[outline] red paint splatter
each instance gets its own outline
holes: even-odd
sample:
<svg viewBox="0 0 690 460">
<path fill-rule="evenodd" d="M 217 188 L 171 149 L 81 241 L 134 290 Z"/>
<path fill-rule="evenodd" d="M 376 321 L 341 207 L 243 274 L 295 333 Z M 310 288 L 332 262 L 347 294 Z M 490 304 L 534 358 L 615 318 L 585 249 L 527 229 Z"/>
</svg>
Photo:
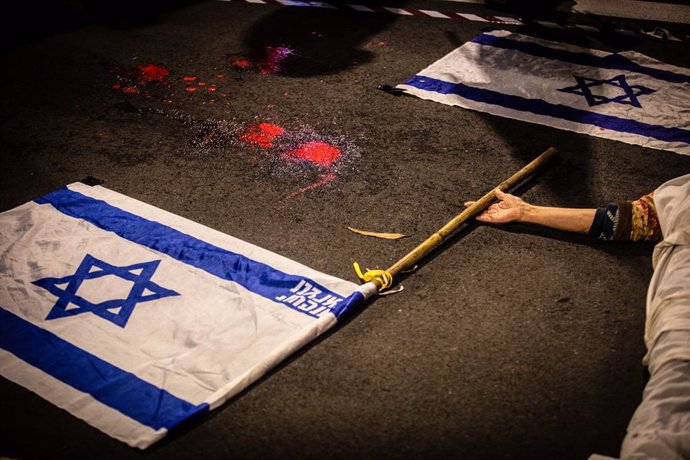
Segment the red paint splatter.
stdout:
<svg viewBox="0 0 690 460">
<path fill-rule="evenodd" d="M 304 126 L 289 130 L 270 122 L 257 122 L 244 126 L 223 120 L 204 120 L 197 122 L 200 126 L 193 142 L 194 147 L 205 149 L 220 149 L 239 144 L 252 149 L 257 155 L 251 159 L 261 165 L 270 176 L 282 179 L 289 179 L 301 187 L 285 197 L 290 198 L 324 187 L 338 179 L 340 175 L 349 170 L 354 157 L 359 157 L 359 149 L 342 136 L 323 136 Z M 225 103 L 221 100 L 215 99 L 217 93 L 202 104 Z M 188 124 L 187 116 L 178 114 L 172 115 Z"/>
<path fill-rule="evenodd" d="M 268 148 L 273 147 L 273 143 L 276 138 L 286 132 L 285 129 L 277 125 L 268 123 L 260 123 L 260 124 L 248 127 L 246 131 L 239 138 L 244 142 L 257 144 L 260 148 Z"/>
<path fill-rule="evenodd" d="M 232 64 L 232 66 L 238 69 L 246 69 L 252 66 L 252 63 L 247 59 L 237 59 L 239 60 L 235 60 Z"/>
<path fill-rule="evenodd" d="M 112 87 L 116 89 L 128 94 L 139 93 L 141 86 L 148 86 L 154 84 L 160 84 L 166 86 L 165 79 L 170 73 L 168 69 L 151 64 L 146 64 L 133 68 L 128 68 L 114 67 L 113 70 L 117 75 L 118 82 Z"/>
<path fill-rule="evenodd" d="M 173 97 L 185 92 L 189 94 L 196 93 L 200 96 L 201 90 L 207 90 L 209 95 L 217 92 L 221 94 L 220 98 L 227 95 L 221 92 L 223 88 L 221 83 L 225 75 L 217 71 L 220 69 L 213 69 L 211 74 L 206 81 L 200 76 L 189 74 L 176 77 L 174 81 L 168 81 L 171 72 L 167 68 L 152 64 L 145 64 L 134 67 L 111 66 L 111 70 L 115 75 L 117 79 L 111 87 L 115 90 L 127 94 L 137 94 L 148 99 L 158 99 L 164 104 L 173 104 Z"/>
<path fill-rule="evenodd" d="M 302 145 L 298 148 L 286 154 L 287 158 L 299 161 L 307 161 L 325 167 L 329 167 L 340 158 L 341 154 L 340 149 L 328 143 L 317 141 L 313 141 Z"/>
<path fill-rule="evenodd" d="M 336 178 L 335 174 L 331 173 L 327 173 L 320 176 L 320 180 L 308 186 L 299 189 L 294 192 L 289 196 L 293 197 L 293 198 L 303 193 L 314 189 L 322 186 L 332 181 Z"/>
<path fill-rule="evenodd" d="M 139 81 L 144 84 L 156 81 L 161 81 L 170 74 L 169 70 L 165 68 L 151 64 L 145 64 L 147 65 L 142 65 L 137 68 L 139 72 Z"/>
</svg>

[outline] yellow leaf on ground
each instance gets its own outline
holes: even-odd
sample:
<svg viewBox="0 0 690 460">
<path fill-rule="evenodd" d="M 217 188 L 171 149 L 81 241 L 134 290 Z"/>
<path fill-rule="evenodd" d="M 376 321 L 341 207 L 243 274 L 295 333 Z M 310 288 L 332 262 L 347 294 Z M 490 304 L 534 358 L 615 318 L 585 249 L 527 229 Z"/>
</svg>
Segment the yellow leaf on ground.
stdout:
<svg viewBox="0 0 690 460">
<path fill-rule="evenodd" d="M 399 239 L 407 236 L 408 235 L 397 233 L 386 233 L 374 232 L 357 229 L 350 227 L 346 227 L 352 232 L 366 236 L 368 236 L 385 239 Z"/>
</svg>

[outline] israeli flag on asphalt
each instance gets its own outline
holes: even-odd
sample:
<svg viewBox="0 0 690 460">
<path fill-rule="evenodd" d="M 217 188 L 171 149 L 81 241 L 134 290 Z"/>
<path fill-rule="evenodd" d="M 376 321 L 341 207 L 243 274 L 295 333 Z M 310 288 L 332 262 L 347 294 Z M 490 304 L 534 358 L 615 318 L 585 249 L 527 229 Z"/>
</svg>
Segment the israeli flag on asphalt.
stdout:
<svg viewBox="0 0 690 460">
<path fill-rule="evenodd" d="M 408 93 L 425 99 L 562 129 L 688 155 L 690 151 L 690 69 L 671 66 L 635 52 L 610 53 L 552 42 L 505 31 L 496 31 L 483 34 L 468 42 L 398 86 Z"/>
<path fill-rule="evenodd" d="M 0 214 L 0 374 L 36 393 L 115 438 L 144 449 L 185 420 L 215 408 L 259 378 L 280 361 L 334 325 L 339 317 L 364 299 L 355 284 L 319 272 L 278 255 L 102 187 L 75 184 Z"/>
</svg>

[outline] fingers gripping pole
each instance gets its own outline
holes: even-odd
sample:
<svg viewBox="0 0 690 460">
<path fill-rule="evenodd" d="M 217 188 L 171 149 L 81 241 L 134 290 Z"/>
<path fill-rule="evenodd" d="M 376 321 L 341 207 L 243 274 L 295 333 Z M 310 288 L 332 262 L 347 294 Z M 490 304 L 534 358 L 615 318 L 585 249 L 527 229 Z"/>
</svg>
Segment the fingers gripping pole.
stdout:
<svg viewBox="0 0 690 460">
<path fill-rule="evenodd" d="M 496 196 L 496 190 L 507 191 L 533 174 L 558 152 L 553 146 L 501 183 L 448 222 L 436 232 L 402 258 L 396 262 L 386 270 L 377 269 L 362 273 L 358 264 L 354 263 L 355 270 L 361 281 L 374 283 L 379 291 L 387 288 L 393 285 L 397 276 L 402 272 L 418 263 L 424 257 L 439 246 L 464 223 L 480 214 L 493 202 Z"/>
</svg>

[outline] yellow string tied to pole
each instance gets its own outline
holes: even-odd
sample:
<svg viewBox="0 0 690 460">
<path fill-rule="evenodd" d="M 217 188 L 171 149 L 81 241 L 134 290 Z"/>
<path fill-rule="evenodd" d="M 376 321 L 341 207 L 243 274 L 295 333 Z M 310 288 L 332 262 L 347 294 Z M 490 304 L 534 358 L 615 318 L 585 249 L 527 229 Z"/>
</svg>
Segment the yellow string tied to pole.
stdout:
<svg viewBox="0 0 690 460">
<path fill-rule="evenodd" d="M 422 259 L 438 248 L 465 223 L 479 215 L 490 206 L 496 197 L 496 190 L 506 191 L 536 172 L 540 168 L 552 157 L 557 153 L 556 149 L 551 147 L 489 192 L 469 206 L 411 251 L 385 270 L 369 270 L 363 274 L 358 264 L 354 262 L 354 269 L 360 280 L 366 283 L 373 282 L 379 294 L 384 290 L 392 286 L 394 282 L 394 277 L 398 277 L 402 273 L 413 270 Z M 391 289 L 385 293 L 394 293 Z"/>
<path fill-rule="evenodd" d="M 378 269 L 373 270 L 369 270 L 364 273 L 362 273 L 361 269 L 358 263 L 354 261 L 353 266 L 355 271 L 360 280 L 364 282 L 369 282 L 378 279 L 381 284 L 380 290 L 382 290 L 392 286 L 393 282 L 393 277 L 391 273 L 386 270 Z"/>
</svg>

